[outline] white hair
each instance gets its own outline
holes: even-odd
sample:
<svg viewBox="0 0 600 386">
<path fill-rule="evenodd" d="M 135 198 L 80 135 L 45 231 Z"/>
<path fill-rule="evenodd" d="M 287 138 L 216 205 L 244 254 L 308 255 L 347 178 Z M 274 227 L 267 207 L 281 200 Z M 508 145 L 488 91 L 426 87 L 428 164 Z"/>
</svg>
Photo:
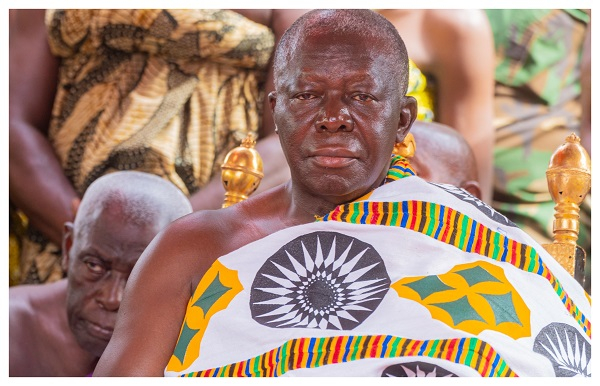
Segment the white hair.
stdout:
<svg viewBox="0 0 600 386">
<path fill-rule="evenodd" d="M 183 192 L 170 182 L 152 174 L 135 171 L 119 171 L 102 176 L 93 182 L 86 191 L 82 199 L 75 218 L 74 227 L 77 232 L 86 227 L 106 210 L 118 210 L 123 219 L 132 223 L 142 225 L 156 220 L 163 222 L 165 226 L 170 222 L 193 211 L 190 202 Z"/>
</svg>

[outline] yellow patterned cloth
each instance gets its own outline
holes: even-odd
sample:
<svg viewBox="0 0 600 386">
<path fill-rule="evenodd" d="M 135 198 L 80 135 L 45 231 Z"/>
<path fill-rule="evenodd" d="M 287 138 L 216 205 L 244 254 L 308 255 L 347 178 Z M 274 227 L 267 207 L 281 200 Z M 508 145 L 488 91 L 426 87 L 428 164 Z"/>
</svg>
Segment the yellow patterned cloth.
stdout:
<svg viewBox="0 0 600 386">
<path fill-rule="evenodd" d="M 228 151 L 239 143 L 249 132 L 257 132 L 261 118 L 262 96 L 260 92 L 274 43 L 272 30 L 231 11 L 219 10 L 57 10 L 46 13 L 52 52 L 63 60 L 50 130 L 50 139 L 68 176 L 80 194 L 99 176 L 112 170 L 132 169 L 153 173 L 168 179 L 186 193 L 193 193 L 206 184 Z"/>
<path fill-rule="evenodd" d="M 427 77 L 416 65 L 413 61 L 409 59 L 409 83 L 407 93 L 407 95 L 412 96 L 417 100 L 418 105 L 417 120 L 430 122 L 434 120 L 435 102 L 434 94 L 435 95 L 434 85 L 429 78 L 429 83 Z"/>
<path fill-rule="evenodd" d="M 209 9 L 161 10 L 154 9 L 116 10 L 71 9 L 46 11 L 46 21 L 51 52 L 61 58 L 59 81 L 49 129 L 49 138 L 67 177 L 81 196 L 93 181 L 104 174 L 118 170 L 136 170 L 152 173 L 172 182 L 188 195 L 201 189 L 220 168 L 224 155 L 251 132 L 256 133 L 261 125 L 263 90 L 268 63 L 274 47 L 274 35 L 268 27 L 254 22 L 233 11 Z M 31 252 L 22 264 L 22 282 L 41 282 L 61 277 L 59 261 L 52 257 L 52 265 L 39 272 L 44 264 L 31 261 L 32 255 L 39 255 L 40 247 L 23 247 Z"/>
<path fill-rule="evenodd" d="M 538 244 L 505 217 L 465 191 L 454 186 L 429 183 L 416 176 L 404 158 L 394 156 L 386 184 L 354 202 L 339 206 L 316 222 L 284 229 L 219 258 L 201 279 L 188 304 L 177 344 L 165 370 L 165 375 L 194 377 L 327 376 L 443 377 L 450 376 L 510 377 L 521 376 L 591 376 L 591 303 L 580 285 Z"/>
</svg>

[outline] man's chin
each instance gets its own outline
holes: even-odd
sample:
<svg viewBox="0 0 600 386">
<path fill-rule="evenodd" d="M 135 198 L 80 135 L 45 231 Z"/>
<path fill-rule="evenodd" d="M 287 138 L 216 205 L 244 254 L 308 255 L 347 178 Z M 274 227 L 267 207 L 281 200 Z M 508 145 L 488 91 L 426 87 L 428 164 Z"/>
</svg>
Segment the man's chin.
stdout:
<svg viewBox="0 0 600 386">
<path fill-rule="evenodd" d="M 90 334 L 86 331 L 79 330 L 75 335 L 76 339 L 78 343 L 81 348 L 97 357 L 100 357 L 106 348 L 109 342 L 110 341 L 103 337 L 97 337 Z"/>
<path fill-rule="evenodd" d="M 97 357 L 101 356 L 105 350 L 108 344 L 108 341 L 101 340 L 94 338 L 90 337 L 82 341 L 78 339 L 79 344 L 84 350 Z"/>
</svg>

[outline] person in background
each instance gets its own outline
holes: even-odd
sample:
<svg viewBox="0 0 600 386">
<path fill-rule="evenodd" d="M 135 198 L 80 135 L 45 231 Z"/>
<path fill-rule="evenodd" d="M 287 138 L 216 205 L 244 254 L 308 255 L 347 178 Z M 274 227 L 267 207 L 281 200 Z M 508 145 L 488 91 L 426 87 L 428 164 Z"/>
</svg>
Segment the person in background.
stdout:
<svg viewBox="0 0 600 386">
<path fill-rule="evenodd" d="M 496 59 L 494 104 L 495 108 L 494 124 L 495 134 L 494 157 L 494 193 L 492 207 L 503 213 L 541 244 L 552 242 L 552 235 L 555 205 L 548 189 L 546 172 L 552 154 L 572 132 L 580 135 L 583 144 L 590 152 L 590 74 L 591 62 L 589 41 L 585 39 L 589 31 L 589 12 L 578 9 L 488 9 L 487 13 L 494 35 Z M 578 243 L 586 252 L 591 263 L 591 196 L 587 196 L 580 208 L 580 229 Z M 588 265 L 587 278 L 591 272 Z"/>
<path fill-rule="evenodd" d="M 493 119 L 494 55 L 493 38 L 489 23 L 483 10 L 474 9 L 382 9 L 377 11 L 391 22 L 398 30 L 405 42 L 411 62 L 411 76 L 420 79 L 409 94 L 417 98 L 419 106 L 419 120 L 435 121 L 456 129 L 465 139 L 474 151 L 477 166 L 482 198 L 484 202 L 491 203 L 493 176 L 493 156 L 491 151 L 494 143 Z"/>
<path fill-rule="evenodd" d="M 151 174 L 133 171 L 124 171 L 107 174 L 95 180 L 86 191 L 73 221 L 64 223 L 62 264 L 69 277 L 52 283 L 14 286 L 9 289 L 9 376 L 83 376 L 91 374 L 111 337 L 125 286 L 131 272 L 142 252 L 158 232 L 174 220 L 191 212 L 191 205 L 185 195 L 172 183 Z"/>
<path fill-rule="evenodd" d="M 458 131 L 453 129 L 448 126 L 433 122 L 415 121 L 411 128 L 411 132 L 415 138 L 416 148 L 414 157 L 410 159 L 410 164 L 418 176 L 429 182 L 452 185 L 465 190 L 481 200 L 481 191 L 477 176 L 477 169 L 474 154 L 470 146 Z"/>
<path fill-rule="evenodd" d="M 189 196 L 194 210 L 221 207 L 224 189 L 220 180 L 220 166 L 225 154 L 249 134 L 258 137 L 257 149 L 263 157 L 265 172 L 259 191 L 286 181 L 289 176 L 268 109 L 263 109 L 265 91 L 271 88 L 270 58 L 274 45 L 285 30 L 304 10 L 140 9 L 56 9 L 50 10 L 10 10 L 9 77 L 9 184 L 12 260 L 18 259 L 11 283 L 40 283 L 57 280 L 65 275 L 60 266 L 60 244 L 62 224 L 73 217 L 73 204 L 96 178 L 115 170 L 136 170 L 155 174 L 171 182 Z"/>
<path fill-rule="evenodd" d="M 408 83 L 408 53 L 394 25 L 371 10 L 312 10 L 299 18 L 286 32 L 277 47 L 274 60 L 275 91 L 268 95 L 274 119 L 291 174 L 291 181 L 224 209 L 195 212 L 170 225 L 149 244 L 130 276 L 112 338 L 97 365 L 94 376 L 412 376 L 558 376 L 591 375 L 591 304 L 581 286 L 538 244 L 505 217 L 465 191 L 450 185 L 430 183 L 417 176 L 404 157 L 391 155 L 405 143 L 417 113 L 416 99 L 406 95 Z"/>
</svg>

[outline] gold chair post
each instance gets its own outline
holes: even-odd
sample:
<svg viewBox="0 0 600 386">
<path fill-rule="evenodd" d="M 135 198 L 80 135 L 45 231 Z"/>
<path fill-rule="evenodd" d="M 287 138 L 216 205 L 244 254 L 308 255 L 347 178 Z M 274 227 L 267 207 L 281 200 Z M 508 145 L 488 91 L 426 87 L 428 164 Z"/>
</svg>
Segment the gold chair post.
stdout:
<svg viewBox="0 0 600 386">
<path fill-rule="evenodd" d="M 222 165 L 222 179 L 223 185 L 226 191 L 224 202 L 221 206 L 224 208 L 247 199 L 258 187 L 263 177 L 263 162 L 261 156 L 254 147 L 256 143 L 253 134 L 249 134 L 242 142 L 241 145 L 231 150 L 226 156 Z"/>
<path fill-rule="evenodd" d="M 579 207 L 591 188 L 591 161 L 589 155 L 580 143 L 580 138 L 573 133 L 568 136 L 563 144 L 552 155 L 547 172 L 548 187 L 553 200 L 556 204 L 555 209 L 555 219 L 553 225 L 553 243 L 544 245 L 545 249 L 556 258 L 561 265 L 582 284 L 586 257 L 583 249 L 576 244 L 579 232 Z"/>
</svg>

